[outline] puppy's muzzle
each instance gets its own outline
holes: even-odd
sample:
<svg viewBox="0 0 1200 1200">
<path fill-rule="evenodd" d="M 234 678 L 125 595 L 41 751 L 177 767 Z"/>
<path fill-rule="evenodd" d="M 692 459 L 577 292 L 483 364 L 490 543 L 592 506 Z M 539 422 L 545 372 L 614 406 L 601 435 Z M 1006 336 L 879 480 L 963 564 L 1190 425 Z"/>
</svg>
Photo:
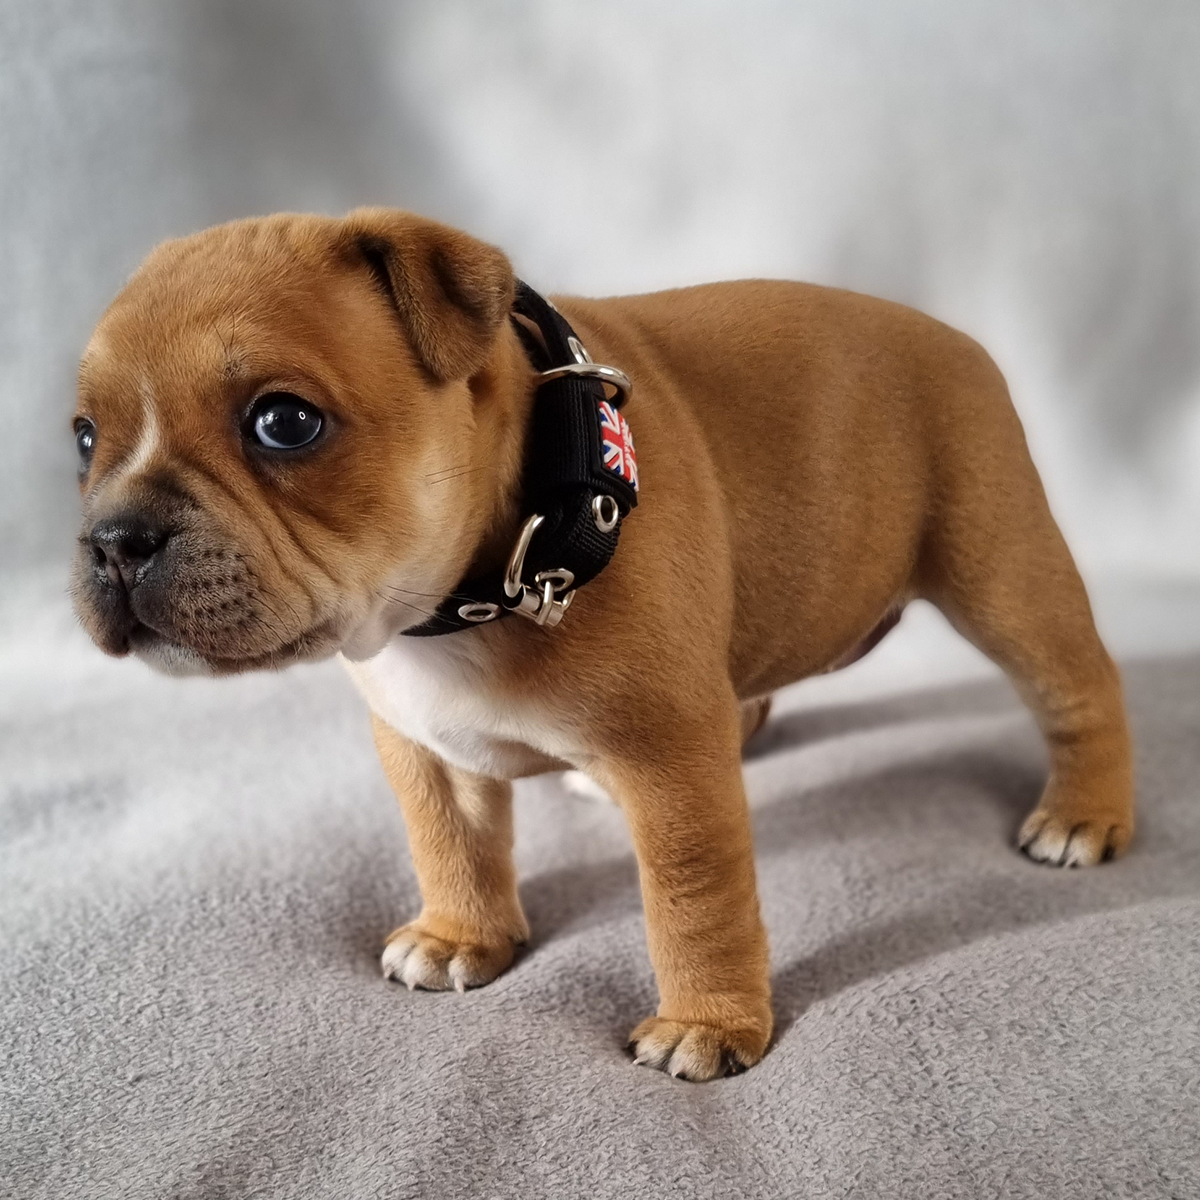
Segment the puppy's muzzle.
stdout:
<svg viewBox="0 0 1200 1200">
<path fill-rule="evenodd" d="M 176 485 L 139 488 L 116 505 L 96 514 L 80 535 L 73 582 L 76 609 L 85 628 L 103 650 L 118 656 L 133 652 L 162 670 L 219 673 L 325 655 L 337 648 L 340 625 L 336 614 L 323 617 L 292 595 L 272 593 L 262 579 L 250 547 L 223 528 L 204 508 Z"/>
<path fill-rule="evenodd" d="M 110 583 L 130 591 L 141 582 L 153 567 L 154 560 L 165 546 L 172 533 L 171 529 L 145 516 L 129 513 L 99 521 L 92 527 L 88 540 L 98 567 L 103 569 Z"/>
</svg>

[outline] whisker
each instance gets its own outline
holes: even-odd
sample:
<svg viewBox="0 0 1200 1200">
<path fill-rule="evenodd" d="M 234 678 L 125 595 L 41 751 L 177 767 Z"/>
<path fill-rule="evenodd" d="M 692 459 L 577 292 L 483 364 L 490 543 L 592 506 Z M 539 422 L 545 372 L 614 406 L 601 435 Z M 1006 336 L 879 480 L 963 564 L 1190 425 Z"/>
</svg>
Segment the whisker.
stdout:
<svg viewBox="0 0 1200 1200">
<path fill-rule="evenodd" d="M 285 640 L 292 640 L 287 637 L 288 625 L 280 614 L 266 599 L 263 595 L 259 594 L 254 598 L 274 619 L 274 628 L 268 627 L 268 632 L 271 632 Z M 289 603 L 288 608 L 292 611 L 294 616 L 299 617 Z M 297 619 L 298 628 L 301 625 Z M 259 618 L 261 624 L 261 614 Z"/>
<path fill-rule="evenodd" d="M 459 470 L 451 474 L 445 474 L 436 479 L 430 480 L 433 484 L 450 481 L 479 472 L 487 468 L 484 466 L 478 466 L 473 468 Z"/>
<path fill-rule="evenodd" d="M 431 598 L 439 600 L 446 598 L 450 593 L 427 593 L 414 590 L 396 587 L 389 585 L 385 590 L 423 598 Z"/>
<path fill-rule="evenodd" d="M 429 478 L 436 475 L 441 475 L 450 472 L 455 472 L 470 466 L 470 462 L 466 462 L 428 472 L 425 477 Z"/>
<path fill-rule="evenodd" d="M 397 593 L 402 593 L 423 598 L 430 598 L 440 601 L 453 599 L 469 603 L 475 602 L 475 598 L 464 594 L 452 592 L 434 594 L 389 587 L 384 589 L 384 593 L 390 593 L 390 598 L 395 599 L 402 603 L 404 602 Z"/>
<path fill-rule="evenodd" d="M 420 614 L 428 619 L 434 618 L 436 614 L 408 601 L 403 600 L 399 597 L 390 597 L 390 599 L 407 607 Z"/>
<path fill-rule="evenodd" d="M 286 630 L 289 625 L 279 612 L 267 599 L 265 593 L 257 586 L 252 593 L 253 599 L 265 607 L 275 618 L 279 626 Z M 293 619 L 295 629 L 303 629 L 305 624 L 296 608 L 284 594 L 276 593 L 275 598 L 281 602 Z"/>
</svg>

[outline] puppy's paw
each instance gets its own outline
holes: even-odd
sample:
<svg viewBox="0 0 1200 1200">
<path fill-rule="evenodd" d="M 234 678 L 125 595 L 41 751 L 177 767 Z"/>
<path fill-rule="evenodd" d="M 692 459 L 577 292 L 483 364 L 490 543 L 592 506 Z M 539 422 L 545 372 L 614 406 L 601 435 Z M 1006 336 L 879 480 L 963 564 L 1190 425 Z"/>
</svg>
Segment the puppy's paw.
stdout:
<svg viewBox="0 0 1200 1200">
<path fill-rule="evenodd" d="M 770 1035 L 770 1027 L 727 1028 L 694 1022 L 671 1020 L 655 1016 L 646 1019 L 634 1029 L 629 1040 L 635 1063 L 659 1069 L 676 1078 L 694 1081 L 707 1081 L 744 1070 L 758 1062 L 764 1054 Z"/>
<path fill-rule="evenodd" d="M 1117 857 L 1125 851 L 1132 837 L 1133 829 L 1132 819 L 1099 815 L 1073 815 L 1069 811 L 1038 806 L 1024 821 L 1018 837 L 1018 844 L 1022 852 L 1035 861 L 1058 866 L 1088 866 Z"/>
<path fill-rule="evenodd" d="M 515 943 L 508 939 L 495 944 L 450 940 L 427 933 L 415 922 L 397 929 L 390 937 L 381 958 L 384 977 L 404 983 L 409 989 L 446 990 L 454 989 L 460 992 L 489 983 L 510 965 L 515 953 Z"/>
</svg>

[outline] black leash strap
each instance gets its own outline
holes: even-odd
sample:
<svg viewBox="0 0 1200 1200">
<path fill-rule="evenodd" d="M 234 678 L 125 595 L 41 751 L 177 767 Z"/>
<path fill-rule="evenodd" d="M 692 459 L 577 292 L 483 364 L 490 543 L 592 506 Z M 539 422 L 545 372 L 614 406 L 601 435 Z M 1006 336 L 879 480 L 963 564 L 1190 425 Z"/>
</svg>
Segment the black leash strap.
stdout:
<svg viewBox="0 0 1200 1200">
<path fill-rule="evenodd" d="M 532 363 L 543 377 L 535 395 L 526 448 L 522 487 L 522 526 L 505 569 L 462 581 L 428 621 L 404 631 L 406 636 L 433 636 L 460 631 L 517 613 L 546 626 L 556 626 L 570 605 L 575 589 L 595 578 L 610 561 L 616 549 L 622 520 L 637 503 L 637 468 L 632 436 L 620 409 L 630 391 L 629 381 L 620 370 L 594 363 L 567 322 L 551 304 L 525 284 L 519 282 L 512 312 L 536 324 L 545 346 L 514 318 L 514 326 Z M 617 392 L 610 399 L 605 384 Z"/>
</svg>

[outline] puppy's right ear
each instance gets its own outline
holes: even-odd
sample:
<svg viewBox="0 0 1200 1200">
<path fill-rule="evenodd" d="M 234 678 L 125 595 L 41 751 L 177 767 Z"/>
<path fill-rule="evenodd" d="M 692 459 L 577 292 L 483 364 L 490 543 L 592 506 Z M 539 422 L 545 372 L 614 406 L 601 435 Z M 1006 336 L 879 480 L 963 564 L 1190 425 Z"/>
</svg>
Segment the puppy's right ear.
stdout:
<svg viewBox="0 0 1200 1200">
<path fill-rule="evenodd" d="M 510 262 L 500 250 L 455 229 L 400 210 L 365 208 L 352 211 L 343 222 L 343 248 L 362 263 L 395 307 L 402 326 L 419 360 L 435 378 L 443 382 L 467 378 L 482 366 L 511 307 L 515 291 L 515 278 Z"/>
</svg>

